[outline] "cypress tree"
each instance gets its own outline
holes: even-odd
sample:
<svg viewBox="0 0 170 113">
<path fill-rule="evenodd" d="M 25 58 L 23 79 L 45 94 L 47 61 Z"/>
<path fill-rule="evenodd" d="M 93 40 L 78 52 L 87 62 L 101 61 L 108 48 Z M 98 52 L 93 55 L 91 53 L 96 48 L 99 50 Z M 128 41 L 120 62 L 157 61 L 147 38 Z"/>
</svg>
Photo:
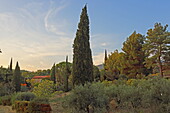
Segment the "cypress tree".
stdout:
<svg viewBox="0 0 170 113">
<path fill-rule="evenodd" d="M 104 61 L 106 64 L 107 56 L 107 50 L 105 48 L 105 57 Z"/>
<path fill-rule="evenodd" d="M 107 50 L 105 48 L 105 52 L 104 65 L 104 80 L 107 78 L 106 75 L 107 77 L 106 72 L 107 69 L 106 68 L 107 54 Z"/>
<path fill-rule="evenodd" d="M 9 69 L 12 73 L 12 57 L 11 59 Z"/>
<path fill-rule="evenodd" d="M 64 87 L 66 93 L 68 90 L 68 83 L 69 73 L 68 60 L 68 56 L 66 56 L 66 61 L 65 72 L 65 76 Z"/>
<path fill-rule="evenodd" d="M 14 71 L 13 78 L 13 84 L 16 92 L 22 91 L 21 90 L 21 75 L 20 68 L 18 62 L 17 63 Z"/>
<path fill-rule="evenodd" d="M 78 30 L 77 28 L 76 36 L 74 40 L 73 49 L 73 73 L 72 71 L 73 79 L 73 85 L 77 85 L 81 84 L 83 85 L 87 82 L 92 82 L 93 80 L 93 65 L 91 52 L 89 38 L 90 40 L 89 31 L 89 20 L 87 12 L 87 7 L 85 4 L 85 6 L 82 10 L 81 16 L 80 17 L 80 21 L 78 25 Z"/>
<path fill-rule="evenodd" d="M 56 71 L 55 67 L 55 63 L 54 63 L 51 70 L 50 77 L 51 75 L 51 80 L 52 80 L 55 85 L 56 83 L 56 74 L 55 76 Z"/>
</svg>

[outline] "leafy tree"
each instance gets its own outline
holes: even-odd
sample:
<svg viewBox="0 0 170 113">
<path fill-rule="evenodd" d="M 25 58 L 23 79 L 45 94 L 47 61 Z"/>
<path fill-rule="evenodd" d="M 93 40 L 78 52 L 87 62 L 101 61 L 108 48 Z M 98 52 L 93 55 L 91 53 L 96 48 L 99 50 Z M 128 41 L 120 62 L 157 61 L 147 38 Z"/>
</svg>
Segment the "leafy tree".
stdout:
<svg viewBox="0 0 170 113">
<path fill-rule="evenodd" d="M 87 82 L 92 82 L 93 80 L 93 65 L 91 52 L 89 38 L 90 40 L 89 31 L 89 21 L 87 11 L 87 7 L 85 4 L 85 6 L 82 10 L 82 12 L 80 18 L 80 22 L 79 22 L 77 31 L 76 36 L 74 40 L 73 49 L 73 73 L 72 71 L 73 79 L 73 83 L 74 87 L 76 85 L 83 84 L 83 85 Z"/>
<path fill-rule="evenodd" d="M 21 91 L 21 75 L 20 68 L 18 62 L 17 63 L 14 71 L 13 78 L 13 84 L 15 88 L 16 93 L 17 92 Z"/>
<path fill-rule="evenodd" d="M 124 59 L 125 57 L 124 62 L 125 60 L 124 64 L 123 69 L 124 67 L 123 71 L 124 70 L 123 74 L 124 74 L 131 78 L 136 78 L 136 75 L 139 74 L 145 74 L 146 70 L 144 66 L 145 52 L 144 50 L 143 52 L 143 46 L 145 38 L 145 37 L 138 33 L 138 34 L 135 32 L 133 32 L 127 39 L 123 44 L 123 48 L 122 49 L 124 52 Z"/>
<path fill-rule="evenodd" d="M 108 80 L 112 80 L 118 78 L 119 76 L 122 72 L 122 65 L 124 53 L 119 53 L 118 50 L 115 50 L 114 52 L 110 54 L 106 62 L 106 67 L 105 65 L 106 70 L 105 74 L 106 72 L 106 77 Z"/>
<path fill-rule="evenodd" d="M 55 82 L 53 83 L 56 84 L 56 73 L 55 62 L 51 70 L 51 75 L 50 73 L 51 77 L 51 81 Z"/>
<path fill-rule="evenodd" d="M 37 97 L 45 97 L 46 98 L 52 96 L 53 92 L 55 91 L 54 86 L 54 85 L 53 81 L 45 80 L 44 80 L 36 87 L 34 87 L 33 92 Z"/>
<path fill-rule="evenodd" d="M 153 29 L 149 29 L 147 33 L 146 40 L 144 48 L 145 49 L 148 56 L 146 59 L 146 66 L 149 68 L 157 66 L 159 69 L 160 74 L 163 78 L 163 61 L 165 60 L 164 57 L 170 49 L 170 34 L 167 30 L 168 25 L 163 26 L 159 23 L 157 23 L 155 24 Z"/>
<path fill-rule="evenodd" d="M 65 80 L 66 66 L 66 62 L 61 62 L 57 64 L 56 65 L 56 74 L 57 82 L 59 85 L 60 86 L 64 86 L 65 82 L 64 84 Z M 69 62 L 67 62 L 67 67 L 68 71 L 67 69 L 68 73 L 68 76 L 72 75 L 71 74 L 72 64 Z"/>
</svg>

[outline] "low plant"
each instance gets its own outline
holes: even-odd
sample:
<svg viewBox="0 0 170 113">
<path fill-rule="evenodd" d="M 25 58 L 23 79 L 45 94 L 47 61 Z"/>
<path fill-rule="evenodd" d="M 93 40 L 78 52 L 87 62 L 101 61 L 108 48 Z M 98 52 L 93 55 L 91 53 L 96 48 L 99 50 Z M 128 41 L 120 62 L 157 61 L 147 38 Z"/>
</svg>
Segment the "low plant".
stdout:
<svg viewBox="0 0 170 113">
<path fill-rule="evenodd" d="M 28 108 L 28 112 L 30 113 L 45 112 L 50 112 L 52 110 L 50 104 L 49 105 L 49 100 L 46 98 L 38 97 L 36 98 L 29 103 Z"/>
<path fill-rule="evenodd" d="M 87 84 L 83 86 L 79 86 L 75 87 L 69 95 L 65 97 L 65 100 L 63 102 L 64 108 L 70 112 L 74 113 L 77 112 L 84 113 L 88 112 L 101 113 L 105 112 L 107 107 L 108 101 L 109 101 L 107 97 L 104 93 L 104 85 L 100 83 L 97 83 L 93 84 Z M 66 110 L 65 112 L 67 112 Z"/>
<path fill-rule="evenodd" d="M 15 99 L 15 100 L 24 101 L 30 101 L 34 99 L 36 97 L 34 93 L 30 92 L 20 92 L 16 94 Z"/>
<path fill-rule="evenodd" d="M 12 96 L 9 95 L 1 97 L 1 102 L 3 106 L 9 105 L 8 106 L 12 105 L 11 98 L 11 97 Z"/>
</svg>

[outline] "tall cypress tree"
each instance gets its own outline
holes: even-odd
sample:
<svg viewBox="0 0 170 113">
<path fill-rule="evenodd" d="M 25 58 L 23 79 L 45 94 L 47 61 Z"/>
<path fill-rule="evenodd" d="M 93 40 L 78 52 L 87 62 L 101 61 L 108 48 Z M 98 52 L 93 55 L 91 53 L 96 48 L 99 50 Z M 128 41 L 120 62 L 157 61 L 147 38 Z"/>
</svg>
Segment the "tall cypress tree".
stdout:
<svg viewBox="0 0 170 113">
<path fill-rule="evenodd" d="M 65 73 L 64 86 L 65 92 L 69 91 L 68 90 L 68 83 L 69 73 L 68 60 L 68 56 L 66 56 L 66 60 Z"/>
<path fill-rule="evenodd" d="M 12 73 L 12 57 L 11 59 L 9 69 Z"/>
<path fill-rule="evenodd" d="M 107 76 L 106 69 L 107 71 L 106 67 L 107 55 L 107 50 L 105 48 L 105 52 L 104 65 L 104 81 L 107 77 L 105 76 Z"/>
<path fill-rule="evenodd" d="M 89 38 L 90 40 L 89 31 L 89 20 L 87 12 L 87 7 L 85 4 L 85 6 L 82 10 L 81 16 L 80 17 L 80 21 L 78 25 L 78 29 L 77 30 L 76 35 L 73 46 L 73 73 L 72 71 L 73 79 L 73 85 L 77 85 L 81 84 L 83 85 L 87 82 L 92 82 L 93 80 L 93 65 L 91 52 Z"/>
<path fill-rule="evenodd" d="M 50 75 L 51 77 L 51 79 L 55 85 L 56 83 L 56 77 L 55 73 L 56 75 L 55 63 L 54 64 L 52 67 Z"/>
<path fill-rule="evenodd" d="M 16 93 L 17 92 L 21 91 L 21 75 L 20 68 L 18 62 L 17 63 L 14 71 L 13 78 L 13 84 L 15 88 Z"/>
</svg>

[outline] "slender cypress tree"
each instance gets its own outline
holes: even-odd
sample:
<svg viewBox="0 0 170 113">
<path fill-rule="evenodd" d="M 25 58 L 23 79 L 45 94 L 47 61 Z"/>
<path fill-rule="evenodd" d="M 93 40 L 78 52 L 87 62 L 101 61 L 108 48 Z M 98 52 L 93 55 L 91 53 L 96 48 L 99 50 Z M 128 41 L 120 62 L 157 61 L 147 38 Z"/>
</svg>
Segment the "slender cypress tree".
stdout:
<svg viewBox="0 0 170 113">
<path fill-rule="evenodd" d="M 105 48 L 105 56 L 104 63 L 106 63 L 107 57 L 107 50 Z"/>
<path fill-rule="evenodd" d="M 12 57 L 11 59 L 9 69 L 12 73 Z"/>
<path fill-rule="evenodd" d="M 74 87 L 76 85 L 82 84 L 83 85 L 87 82 L 92 82 L 93 80 L 93 65 L 91 52 L 89 38 L 90 38 L 89 33 L 89 20 L 87 12 L 87 7 L 85 4 L 85 6 L 82 10 L 81 16 L 80 17 L 80 21 L 78 25 L 78 29 L 77 30 L 76 35 L 73 46 L 73 73 L 72 71 L 73 79 L 73 83 Z"/>
<path fill-rule="evenodd" d="M 66 60 L 65 73 L 65 78 L 64 85 L 65 89 L 64 87 L 66 93 L 68 90 L 68 83 L 69 73 L 68 60 L 68 56 L 66 56 Z"/>
<path fill-rule="evenodd" d="M 17 62 L 14 72 L 13 76 L 14 74 L 13 79 L 13 84 L 16 92 L 22 91 L 21 90 L 21 75 L 20 68 L 18 62 Z"/>
<path fill-rule="evenodd" d="M 106 67 L 107 55 L 107 50 L 105 48 L 105 52 L 104 65 L 104 81 L 107 77 L 107 76 L 106 69 L 107 71 Z"/>
<path fill-rule="evenodd" d="M 52 67 L 50 75 L 51 75 L 51 80 L 52 80 L 55 85 L 56 83 L 56 74 L 55 76 L 56 71 L 55 66 L 55 62 L 54 65 Z"/>
</svg>

